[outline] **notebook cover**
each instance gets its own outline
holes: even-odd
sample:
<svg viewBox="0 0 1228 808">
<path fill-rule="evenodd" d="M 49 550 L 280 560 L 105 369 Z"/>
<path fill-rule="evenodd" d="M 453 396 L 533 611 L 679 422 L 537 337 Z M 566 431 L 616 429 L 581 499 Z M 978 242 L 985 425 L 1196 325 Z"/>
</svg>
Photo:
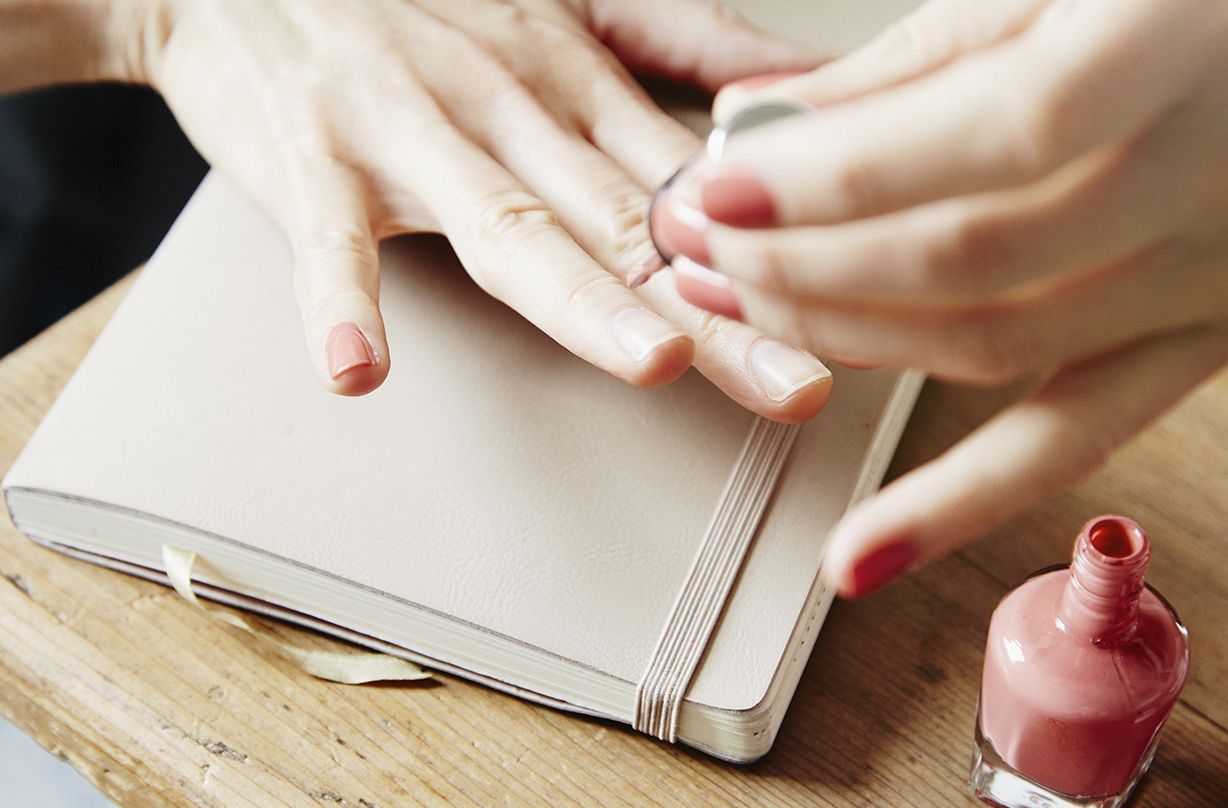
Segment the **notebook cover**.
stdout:
<svg viewBox="0 0 1228 808">
<path fill-rule="evenodd" d="M 673 385 L 648 391 L 631 387 L 578 360 L 472 284 L 439 238 L 391 242 L 383 253 L 383 299 L 394 366 L 384 387 L 361 400 L 335 397 L 320 388 L 304 354 L 291 288 L 291 253 L 279 231 L 218 175 L 208 178 L 7 476 L 4 485 L 52 491 L 139 511 L 211 532 L 482 628 L 555 656 L 635 683 L 641 674 L 752 418 L 694 372 Z M 688 697 L 726 710 L 749 708 L 763 697 L 816 574 L 823 537 L 846 507 L 897 375 L 881 372 L 839 374 L 830 407 L 802 432 Z"/>
</svg>

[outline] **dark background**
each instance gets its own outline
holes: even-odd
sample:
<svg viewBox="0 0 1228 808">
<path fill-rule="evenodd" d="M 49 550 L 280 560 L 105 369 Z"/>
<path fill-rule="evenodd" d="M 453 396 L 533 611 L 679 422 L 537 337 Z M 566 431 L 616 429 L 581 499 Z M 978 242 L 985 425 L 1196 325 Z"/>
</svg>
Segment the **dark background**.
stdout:
<svg viewBox="0 0 1228 808">
<path fill-rule="evenodd" d="M 54 88 L 0 98 L 0 357 L 9 352 L 147 259 L 206 172 L 206 165 L 184 137 L 160 98 L 149 89 L 111 85 Z"/>
</svg>

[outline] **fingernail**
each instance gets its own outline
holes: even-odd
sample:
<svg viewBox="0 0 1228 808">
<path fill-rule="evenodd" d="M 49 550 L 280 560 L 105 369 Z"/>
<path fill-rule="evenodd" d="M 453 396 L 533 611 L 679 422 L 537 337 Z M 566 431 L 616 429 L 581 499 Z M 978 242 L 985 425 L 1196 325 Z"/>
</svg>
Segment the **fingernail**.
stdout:
<svg viewBox="0 0 1228 808">
<path fill-rule="evenodd" d="M 759 74 L 734 81 L 725 85 L 722 90 L 733 88 L 746 91 L 757 90 L 776 82 L 802 75 L 809 71 L 781 71 Z"/>
<path fill-rule="evenodd" d="M 704 309 L 738 320 L 742 320 L 742 309 L 735 290 L 729 278 L 682 255 L 674 259 L 673 265 L 676 286 L 680 295 L 689 302 Z"/>
<path fill-rule="evenodd" d="M 830 371 L 815 357 L 807 351 L 799 350 L 776 340 L 762 339 L 751 352 L 751 366 L 767 395 L 776 402 L 783 402 L 803 388 L 817 381 L 831 376 Z"/>
<path fill-rule="evenodd" d="M 852 592 L 840 593 L 851 598 L 859 598 L 869 594 L 892 581 L 909 568 L 919 555 L 919 548 L 910 541 L 898 540 L 878 547 L 856 561 L 851 571 L 852 583 Z"/>
<path fill-rule="evenodd" d="M 333 327 L 327 339 L 325 349 L 330 376 L 335 380 L 355 368 L 375 365 L 374 354 L 369 342 L 357 325 L 351 322 L 342 322 Z"/>
<path fill-rule="evenodd" d="M 636 362 L 645 361 L 658 346 L 685 335 L 672 323 L 645 309 L 639 308 L 625 308 L 614 315 L 612 322 L 612 328 L 616 341 Z"/>
<path fill-rule="evenodd" d="M 665 262 L 656 249 L 650 246 L 647 253 L 625 277 L 625 285 L 630 289 L 635 289 L 647 282 L 651 277 L 666 266 Z"/>
<path fill-rule="evenodd" d="M 772 198 L 759 180 L 747 174 L 729 174 L 709 177 L 702 181 L 700 192 L 702 203 L 702 215 L 725 224 L 737 227 L 767 227 L 776 222 L 776 211 Z"/>
<path fill-rule="evenodd" d="M 710 222 L 702 211 L 679 198 L 674 190 L 659 196 L 650 210 L 650 225 L 653 236 L 665 256 L 670 260 L 677 255 L 684 255 L 702 264 L 712 263 L 705 236 Z"/>
</svg>

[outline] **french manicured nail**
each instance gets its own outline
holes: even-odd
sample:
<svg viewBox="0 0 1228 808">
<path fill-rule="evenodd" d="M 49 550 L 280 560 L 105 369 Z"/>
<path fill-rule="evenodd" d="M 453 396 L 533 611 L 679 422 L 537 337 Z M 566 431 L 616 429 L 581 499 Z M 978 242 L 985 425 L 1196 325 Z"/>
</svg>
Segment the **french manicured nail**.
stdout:
<svg viewBox="0 0 1228 808">
<path fill-rule="evenodd" d="M 680 256 L 674 259 L 673 265 L 676 286 L 680 295 L 689 302 L 704 309 L 738 320 L 742 320 L 742 309 L 733 285 L 729 278 L 684 256 Z"/>
<path fill-rule="evenodd" d="M 767 395 L 776 402 L 783 402 L 802 389 L 822 379 L 829 378 L 832 374 L 818 359 L 808 352 L 794 348 L 776 340 L 763 339 L 753 348 L 750 359 L 752 368 Z"/>
<path fill-rule="evenodd" d="M 700 191 L 703 213 L 713 220 L 736 227 L 765 227 L 775 224 L 776 210 L 773 200 L 762 183 L 756 178 L 746 174 L 718 175 L 703 180 Z"/>
<path fill-rule="evenodd" d="M 679 198 L 676 191 L 670 191 L 655 201 L 650 211 L 652 233 L 664 255 L 671 260 L 677 255 L 684 255 L 702 264 L 712 263 L 706 237 L 709 221 L 702 211 Z"/>
<path fill-rule="evenodd" d="M 857 598 L 867 595 L 897 578 L 912 565 L 919 555 L 919 549 L 914 543 L 904 540 L 897 540 L 881 546 L 871 551 L 856 561 L 852 569 L 852 591 L 844 594 L 848 597 Z"/>
<path fill-rule="evenodd" d="M 685 336 L 674 324 L 645 309 L 639 308 L 625 308 L 614 315 L 612 322 L 612 329 L 616 340 L 626 353 L 638 362 L 643 361 L 649 357 L 658 346 L 675 339 Z"/>
<path fill-rule="evenodd" d="M 351 322 L 344 322 L 336 325 L 331 331 L 326 341 L 325 351 L 330 377 L 335 380 L 355 368 L 375 365 L 374 353 L 369 342 L 357 325 Z"/>
</svg>

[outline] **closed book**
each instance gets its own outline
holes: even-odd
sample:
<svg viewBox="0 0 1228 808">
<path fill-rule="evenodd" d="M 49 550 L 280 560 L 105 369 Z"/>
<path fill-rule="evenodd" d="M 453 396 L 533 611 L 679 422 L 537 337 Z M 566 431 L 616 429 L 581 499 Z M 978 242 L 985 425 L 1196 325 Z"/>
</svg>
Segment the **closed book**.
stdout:
<svg viewBox="0 0 1228 808">
<path fill-rule="evenodd" d="M 825 411 L 801 428 L 772 424 L 738 407 L 694 371 L 662 389 L 635 389 L 582 362 L 473 285 L 441 238 L 421 237 L 389 241 L 382 252 L 382 299 L 394 365 L 383 387 L 359 399 L 336 397 L 321 388 L 305 356 L 291 288 L 292 255 L 280 231 L 215 173 L 192 200 L 3 481 L 4 494 L 16 527 L 52 549 L 164 582 L 163 546 L 197 554 L 192 580 L 198 594 L 311 627 L 559 708 L 611 718 L 733 761 L 754 760 L 770 747 L 832 596 L 818 580 L 824 537 L 849 506 L 878 485 L 920 383 L 911 373 L 836 371 L 834 393 Z M 677 646 L 692 649 L 691 669 L 668 638 L 682 630 Z"/>
</svg>

